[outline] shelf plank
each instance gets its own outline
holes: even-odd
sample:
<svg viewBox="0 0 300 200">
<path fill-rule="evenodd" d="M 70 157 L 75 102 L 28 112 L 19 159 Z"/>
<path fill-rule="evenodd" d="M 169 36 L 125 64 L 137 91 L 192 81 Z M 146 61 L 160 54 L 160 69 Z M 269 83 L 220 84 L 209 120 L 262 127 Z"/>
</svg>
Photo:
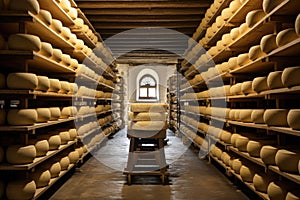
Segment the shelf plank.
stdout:
<svg viewBox="0 0 300 200">
<path fill-rule="evenodd" d="M 238 149 L 232 146 L 230 146 L 229 149 L 233 152 L 252 162 L 265 168 L 266 168 L 266 166 L 261 159 L 262 158 L 256 158 L 249 155 L 248 153 L 239 151 Z"/>
<path fill-rule="evenodd" d="M 20 171 L 29 170 L 35 167 L 41 163 L 42 163 L 49 159 L 53 157 L 60 152 L 61 152 L 75 144 L 78 141 L 74 140 L 76 141 L 69 141 L 68 144 L 62 145 L 56 150 L 50 151 L 47 152 L 46 156 L 40 157 L 35 158 L 33 162 L 29 164 L 21 165 L 13 165 L 6 163 L 0 164 L 0 171 Z"/>
<path fill-rule="evenodd" d="M 300 175 L 298 174 L 293 174 L 285 172 L 279 171 L 281 170 L 277 167 L 279 166 L 271 166 L 267 167 L 270 168 L 268 169 L 280 175 L 281 176 L 282 176 L 298 184 L 300 184 Z"/>
</svg>

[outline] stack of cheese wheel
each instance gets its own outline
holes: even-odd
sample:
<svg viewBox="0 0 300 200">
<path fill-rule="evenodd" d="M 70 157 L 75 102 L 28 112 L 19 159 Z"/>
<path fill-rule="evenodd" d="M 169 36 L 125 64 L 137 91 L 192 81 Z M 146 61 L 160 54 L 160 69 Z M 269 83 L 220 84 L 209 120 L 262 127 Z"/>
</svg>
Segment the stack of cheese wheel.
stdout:
<svg viewBox="0 0 300 200">
<path fill-rule="evenodd" d="M 34 181 L 30 179 L 20 179 L 18 180 L 13 180 L 8 182 L 6 188 L 6 195 L 7 199 L 20 199 L 20 197 L 23 199 L 30 200 L 28 199 L 33 199 L 34 196 L 36 192 L 36 185 Z"/>
</svg>

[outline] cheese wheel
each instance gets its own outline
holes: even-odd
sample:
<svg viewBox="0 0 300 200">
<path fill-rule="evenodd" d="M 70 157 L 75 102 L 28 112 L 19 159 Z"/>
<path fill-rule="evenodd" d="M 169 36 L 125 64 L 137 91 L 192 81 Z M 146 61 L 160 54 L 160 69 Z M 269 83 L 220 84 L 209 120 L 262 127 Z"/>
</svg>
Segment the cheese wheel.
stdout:
<svg viewBox="0 0 300 200">
<path fill-rule="evenodd" d="M 234 133 L 233 133 L 231 137 L 231 143 L 235 148 L 236 146 L 236 142 L 237 138 L 241 136 L 240 134 Z"/>
<path fill-rule="evenodd" d="M 36 190 L 36 185 L 34 181 L 32 180 L 27 179 L 23 179 L 21 180 L 15 180 L 8 182 L 7 186 L 6 187 L 6 195 L 7 199 L 21 199 L 19 198 L 26 200 L 32 199 L 34 197 Z M 17 1 L 16 3 L 18 3 Z"/>
<path fill-rule="evenodd" d="M 133 103 L 129 106 L 131 106 L 131 111 L 134 112 L 150 112 L 148 111 L 153 112 L 166 112 L 167 106 L 166 104 L 156 103 Z"/>
<path fill-rule="evenodd" d="M 81 28 L 84 24 L 84 22 L 82 18 L 76 18 L 74 21 L 74 23 L 76 27 L 77 28 Z"/>
<path fill-rule="evenodd" d="M 39 53 L 44 56 L 48 58 L 52 57 L 53 53 L 53 49 L 51 44 L 46 42 L 42 42 L 41 45 L 41 49 Z"/>
<path fill-rule="evenodd" d="M 247 123 L 252 122 L 251 116 L 252 112 L 252 109 L 241 109 L 239 115 L 240 122 L 241 121 Z"/>
<path fill-rule="evenodd" d="M 263 173 L 258 173 L 260 174 L 255 174 L 253 178 L 253 183 L 255 190 L 260 192 L 267 193 L 267 189 L 269 184 L 270 184 L 271 180 L 270 177 Z"/>
<path fill-rule="evenodd" d="M 40 12 L 40 8 L 39 4 L 37 0 L 9 0 L 9 8 L 10 10 L 23 11 L 29 11 L 33 13 L 34 14 L 38 14 Z"/>
<path fill-rule="evenodd" d="M 52 22 L 50 27 L 52 27 L 50 28 L 56 32 L 56 33 L 60 34 L 62 31 L 63 25 L 61 21 L 57 19 L 52 19 Z"/>
<path fill-rule="evenodd" d="M 61 139 L 61 144 L 64 145 L 62 144 L 67 144 L 70 140 L 70 135 L 68 131 L 62 131 L 64 132 L 60 132 L 59 135 Z"/>
<path fill-rule="evenodd" d="M 73 20 L 77 19 L 78 15 L 77 9 L 72 7 L 71 7 L 69 11 L 67 13 Z"/>
<path fill-rule="evenodd" d="M 293 28 L 288 28 L 290 29 L 286 29 L 279 32 L 276 37 L 276 43 L 278 47 L 282 46 L 291 42 L 294 40 L 298 39 L 299 37 L 295 31 L 295 29 Z"/>
<path fill-rule="evenodd" d="M 38 82 L 38 84 L 36 88 L 35 89 L 35 90 L 42 91 L 47 91 L 49 89 L 50 85 L 50 79 L 49 81 L 48 77 L 44 76 L 37 76 Z"/>
<path fill-rule="evenodd" d="M 234 159 L 232 162 L 232 169 L 233 169 L 235 173 L 240 174 L 240 170 L 242 166 L 242 162 L 238 159 Z"/>
<path fill-rule="evenodd" d="M 267 77 L 257 77 L 253 79 L 252 86 L 253 90 L 258 93 L 262 91 L 269 90 L 269 88 L 267 82 Z"/>
<path fill-rule="evenodd" d="M 5 154 L 4 150 L 2 146 L 0 146 L 0 163 L 3 162 L 5 155 Z M 1 194 L 1 191 L 0 193 Z M 1 195 L 0 196 L 1 198 Z"/>
<path fill-rule="evenodd" d="M 66 54 L 62 54 L 61 60 L 61 64 L 62 64 L 68 67 L 71 65 L 71 59 L 70 55 Z"/>
<path fill-rule="evenodd" d="M 70 160 L 68 156 L 64 156 L 66 157 L 61 158 L 59 164 L 60 162 L 61 170 L 62 171 L 63 171 L 67 170 L 70 164 Z"/>
<path fill-rule="evenodd" d="M 54 136 L 50 136 L 48 140 L 49 146 L 49 150 L 54 150 L 58 149 L 61 144 L 61 137 L 58 135 L 52 135 Z"/>
<path fill-rule="evenodd" d="M 281 171 L 293 173 L 298 173 L 298 165 L 300 158 L 300 151 L 290 150 L 281 149 L 277 151 L 275 158 L 275 162 Z"/>
<path fill-rule="evenodd" d="M 50 84 L 50 88 L 49 86 L 48 92 L 57 92 L 61 89 L 61 85 L 59 80 L 58 79 L 50 78 L 49 77 Z"/>
<path fill-rule="evenodd" d="M 222 40 L 223 46 L 229 46 L 233 41 L 229 33 L 227 34 L 223 34 L 222 38 L 221 42 Z"/>
<path fill-rule="evenodd" d="M 59 119 L 61 115 L 61 111 L 59 107 L 51 107 L 49 108 L 50 110 L 51 116 L 50 120 L 55 120 Z"/>
<path fill-rule="evenodd" d="M 229 4 L 229 8 L 232 13 L 234 13 L 240 8 L 242 4 L 241 4 L 240 0 L 235 0 L 231 1 L 231 3 Z"/>
<path fill-rule="evenodd" d="M 249 29 L 248 25 L 246 23 L 242 23 L 239 27 L 239 34 L 240 36 L 247 32 Z"/>
<path fill-rule="evenodd" d="M 238 64 L 238 57 L 231 57 L 228 61 L 228 68 L 231 70 L 235 69 L 239 67 Z"/>
<path fill-rule="evenodd" d="M 256 46 L 252 46 L 249 50 L 248 54 L 250 59 L 253 61 L 255 61 L 257 59 L 266 55 L 266 53 L 265 53 L 261 50 L 261 46 L 259 45 L 254 45 Z"/>
<path fill-rule="evenodd" d="M 37 117 L 37 122 L 45 122 L 49 121 L 51 117 L 51 113 L 49 109 L 50 108 L 38 108 L 36 109 L 38 118 Z"/>
<path fill-rule="evenodd" d="M 12 109 L 8 111 L 7 116 L 7 120 L 9 125 L 24 125 L 22 126 L 28 125 L 32 125 L 37 122 L 38 117 L 37 112 L 35 109 Z"/>
<path fill-rule="evenodd" d="M 36 52 L 40 51 L 41 47 L 41 42 L 40 38 L 34 35 L 17 33 L 19 34 L 14 34 L 9 36 L 8 39 L 8 45 L 9 49 L 16 50 L 21 50 L 36 51 Z"/>
<path fill-rule="evenodd" d="M 8 163 L 12 164 L 16 164 L 18 165 L 23 164 L 27 164 L 32 163 L 36 156 L 36 150 L 34 145 L 23 146 L 21 145 L 12 145 L 8 147 L 6 151 L 6 158 Z"/>
<path fill-rule="evenodd" d="M 80 147 L 75 149 L 78 153 L 79 154 L 79 158 L 81 158 L 83 155 L 83 149 Z"/>
<path fill-rule="evenodd" d="M 251 183 L 253 182 L 253 178 L 255 174 L 255 171 L 251 168 L 244 165 L 242 165 L 240 169 L 240 173 L 241 177 L 244 182 L 251 182 Z"/>
<path fill-rule="evenodd" d="M 262 51 L 266 53 L 268 53 L 272 51 L 278 47 L 276 41 L 276 35 L 272 34 L 267 34 L 269 35 L 266 35 L 261 38 L 260 45 Z"/>
<path fill-rule="evenodd" d="M 63 54 L 61 50 L 59 49 L 54 48 L 53 51 L 53 56 L 50 58 L 59 63 L 63 60 L 62 59 Z"/>
<path fill-rule="evenodd" d="M 222 10 L 221 15 L 225 22 L 226 21 L 233 15 L 233 14 L 230 8 L 226 8 Z"/>
<path fill-rule="evenodd" d="M 156 131 L 161 130 L 166 128 L 166 122 L 164 121 L 138 121 L 136 122 L 132 122 L 130 128 L 130 129 L 135 130 L 139 130 Z"/>
<path fill-rule="evenodd" d="M 249 25 L 247 26 L 251 28 L 252 27 L 266 16 L 266 14 L 263 10 L 259 9 L 257 10 L 253 10 L 249 12 L 248 13 L 246 16 L 246 24 Z"/>
<path fill-rule="evenodd" d="M 300 35 L 300 15 L 299 13 L 295 21 L 295 30 L 298 35 Z"/>
<path fill-rule="evenodd" d="M 237 58 L 237 63 L 240 67 L 241 66 L 245 65 L 251 61 L 249 57 L 248 53 L 242 53 L 244 54 L 240 54 Z"/>
<path fill-rule="evenodd" d="M 31 73 L 26 73 L 21 72 L 17 73 L 12 73 L 8 74 L 7 79 L 7 87 L 10 89 L 26 89 L 31 90 L 35 89 L 38 85 L 38 79 L 36 75 Z"/>
<path fill-rule="evenodd" d="M 268 77 L 267 78 L 267 83 L 269 88 L 272 89 L 283 88 L 284 86 L 282 82 L 282 78 L 281 80 L 282 75 L 282 71 L 277 71 L 269 73 Z"/>
<path fill-rule="evenodd" d="M 278 148 L 268 145 L 262 147 L 260 152 L 260 156 L 263 162 L 267 165 L 273 165 L 277 164 L 275 162 L 275 157 L 278 150 Z"/>
<path fill-rule="evenodd" d="M 37 17 L 47 25 L 51 25 L 52 23 L 52 16 L 50 12 L 46 10 L 42 9 L 41 9 L 37 16 L 39 16 Z"/>
<path fill-rule="evenodd" d="M 233 41 L 237 39 L 238 37 L 239 39 L 240 33 L 239 29 L 240 28 L 236 27 L 232 29 L 231 28 L 230 35 L 230 36 Z"/>
<path fill-rule="evenodd" d="M 216 20 L 215 24 L 216 22 L 216 26 L 218 29 L 222 27 L 225 23 L 225 22 L 222 16 L 218 16 L 216 19 Z"/>
<path fill-rule="evenodd" d="M 43 156 L 47 155 L 46 154 L 49 150 L 49 144 L 47 140 L 39 140 L 41 141 L 37 141 L 34 145 L 36 150 L 36 156 L 38 157 Z"/>
<path fill-rule="evenodd" d="M 285 109 L 266 109 L 266 110 L 264 114 L 264 119 L 265 123 L 269 126 L 288 126 L 287 119 L 287 117 L 289 110 Z"/>
<path fill-rule="evenodd" d="M 70 140 L 75 140 L 77 137 L 77 130 L 75 129 L 69 129 Z"/>
<path fill-rule="evenodd" d="M 68 156 L 71 164 L 76 164 L 79 159 L 79 153 L 77 151 L 73 151 L 69 153 Z"/>
<path fill-rule="evenodd" d="M 239 151 L 246 152 L 247 150 L 247 145 L 249 141 L 249 138 L 242 136 L 240 136 L 236 138 L 235 145 L 238 149 Z"/>
<path fill-rule="evenodd" d="M 71 30 L 67 27 L 62 27 L 62 29 L 60 33 L 60 34 L 64 39 L 69 40 L 71 37 Z"/>
<path fill-rule="evenodd" d="M 223 130 L 221 132 L 221 137 L 220 137 L 222 141 L 229 144 L 231 142 L 231 138 L 232 134 L 230 132 Z"/>
<path fill-rule="evenodd" d="M 299 124 L 300 116 L 300 109 L 291 109 L 288 114 L 287 119 L 289 126 L 293 129 L 299 130 L 300 128 L 300 122 Z"/>
<path fill-rule="evenodd" d="M 252 81 L 246 81 L 242 83 L 241 88 L 241 92 L 246 95 L 250 93 L 253 93 L 254 91 L 252 87 Z"/>
<path fill-rule="evenodd" d="M 242 83 L 238 83 L 236 84 L 232 86 L 231 86 L 230 90 L 230 94 L 233 95 L 237 95 L 242 93 Z"/>
<path fill-rule="evenodd" d="M 59 3 L 59 4 L 63 10 L 65 10 L 67 12 L 72 8 L 71 5 L 71 4 L 69 0 L 60 0 Z"/>
<path fill-rule="evenodd" d="M 223 152 L 221 156 L 221 159 L 225 165 L 229 166 L 230 155 L 226 152 Z"/>
<path fill-rule="evenodd" d="M 77 69 L 79 64 L 77 60 L 72 58 L 71 59 L 71 63 L 69 67 L 74 70 L 76 70 Z"/>
<path fill-rule="evenodd" d="M 257 157 L 261 156 L 260 155 L 260 151 L 263 146 L 262 142 L 260 141 L 258 141 L 250 140 L 247 145 L 247 152 L 248 152 L 250 156 Z"/>
<path fill-rule="evenodd" d="M 287 87 L 297 86 L 300 85 L 299 74 L 300 76 L 300 67 L 296 66 L 294 67 L 289 67 L 284 69 L 282 75 L 282 81 L 284 86 Z"/>
<path fill-rule="evenodd" d="M 299 200 L 300 198 L 300 191 L 299 190 L 295 190 L 297 191 L 288 192 L 286 196 L 286 199 L 284 200 Z"/>
<path fill-rule="evenodd" d="M 70 89 L 69 94 L 76 94 L 78 91 L 78 85 L 75 83 L 70 83 Z"/>
<path fill-rule="evenodd" d="M 270 200 L 285 200 L 287 194 L 287 190 L 284 185 L 276 182 L 275 184 L 275 182 L 271 182 L 268 187 L 267 189 L 267 193 Z"/>
<path fill-rule="evenodd" d="M 6 111 L 2 109 L 0 109 L 0 125 L 4 125 L 6 121 Z"/>
<path fill-rule="evenodd" d="M 72 33 L 70 35 L 70 39 L 68 40 L 71 44 L 75 46 L 77 42 L 77 38 L 76 34 Z"/>
<path fill-rule="evenodd" d="M 59 162 L 56 162 L 54 163 L 50 166 L 49 171 L 51 175 L 51 179 L 52 178 L 58 177 L 61 171 L 61 167 Z"/>
<path fill-rule="evenodd" d="M 60 88 L 59 93 L 65 94 L 69 93 L 70 89 L 70 83 L 66 81 L 60 81 L 61 89 Z"/>
<path fill-rule="evenodd" d="M 267 13 L 271 12 L 274 8 L 276 8 L 279 4 L 283 2 L 285 0 L 263 0 L 262 6 L 264 11 Z"/>
<path fill-rule="evenodd" d="M 5 75 L 0 73 L 0 89 L 4 89 L 6 86 L 6 79 Z"/>
<path fill-rule="evenodd" d="M 43 187 L 48 186 L 49 183 L 51 178 L 51 175 L 49 170 L 41 169 L 37 169 L 39 170 L 35 170 L 34 172 L 30 174 L 30 176 L 34 181 L 36 185 L 37 188 L 39 188 Z"/>
<path fill-rule="evenodd" d="M 255 123 L 260 124 L 265 123 L 264 120 L 264 118 L 263 118 L 265 110 L 263 109 L 256 109 L 252 111 L 251 118 L 251 122 L 252 120 L 254 124 Z"/>
<path fill-rule="evenodd" d="M 235 109 L 235 113 L 234 111 L 235 116 L 234 117 L 236 121 L 240 121 L 240 109 Z"/>
</svg>

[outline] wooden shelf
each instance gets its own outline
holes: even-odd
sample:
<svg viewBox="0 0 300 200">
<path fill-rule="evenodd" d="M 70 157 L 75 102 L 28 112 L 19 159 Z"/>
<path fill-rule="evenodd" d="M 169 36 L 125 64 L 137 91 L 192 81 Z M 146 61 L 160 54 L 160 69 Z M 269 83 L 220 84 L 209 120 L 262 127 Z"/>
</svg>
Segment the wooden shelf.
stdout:
<svg viewBox="0 0 300 200">
<path fill-rule="evenodd" d="M 279 171 L 281 170 L 277 167 L 279 166 L 268 166 L 269 170 L 270 170 L 281 176 L 282 176 L 290 180 L 291 181 L 296 182 L 294 183 L 300 184 L 300 175 L 298 174 L 293 174 L 285 172 Z"/>
<path fill-rule="evenodd" d="M 248 153 L 239 151 L 238 149 L 232 146 L 230 146 L 229 149 L 231 151 L 250 161 L 253 163 L 254 163 L 260 166 L 265 168 L 266 170 L 266 166 L 261 159 L 262 158 L 256 158 L 249 155 Z"/>
<path fill-rule="evenodd" d="M 42 163 L 54 156 L 60 152 L 61 152 L 75 144 L 78 141 L 74 140 L 76 141 L 69 141 L 68 144 L 62 145 L 56 150 L 48 151 L 46 155 L 47 156 L 39 157 L 35 158 L 33 162 L 29 164 L 21 165 L 14 165 L 6 163 L 0 164 L 0 171 L 20 171 L 29 170 L 35 167 L 41 163 Z"/>
<path fill-rule="evenodd" d="M 48 186 L 40 188 L 38 188 L 37 187 L 36 192 L 33 199 L 38 199 L 51 187 L 60 179 L 63 177 L 69 172 L 77 166 L 73 164 L 70 164 L 67 170 L 63 171 L 61 171 L 58 177 L 54 178 L 51 179 L 48 185 Z"/>
</svg>

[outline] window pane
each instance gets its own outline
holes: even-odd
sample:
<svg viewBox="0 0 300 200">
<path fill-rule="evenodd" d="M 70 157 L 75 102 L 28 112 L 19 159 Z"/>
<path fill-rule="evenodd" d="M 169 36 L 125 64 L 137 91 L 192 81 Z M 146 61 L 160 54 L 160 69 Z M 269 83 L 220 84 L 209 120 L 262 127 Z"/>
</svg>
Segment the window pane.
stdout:
<svg viewBox="0 0 300 200">
<path fill-rule="evenodd" d="M 154 88 L 149 88 L 149 97 L 156 97 L 156 89 Z"/>
<path fill-rule="evenodd" d="M 140 88 L 140 92 L 139 96 L 142 97 L 147 97 L 147 88 Z"/>
<path fill-rule="evenodd" d="M 141 81 L 141 86 L 143 86 L 149 84 L 151 86 L 155 86 L 155 80 L 151 77 L 148 76 L 144 77 Z"/>
</svg>

